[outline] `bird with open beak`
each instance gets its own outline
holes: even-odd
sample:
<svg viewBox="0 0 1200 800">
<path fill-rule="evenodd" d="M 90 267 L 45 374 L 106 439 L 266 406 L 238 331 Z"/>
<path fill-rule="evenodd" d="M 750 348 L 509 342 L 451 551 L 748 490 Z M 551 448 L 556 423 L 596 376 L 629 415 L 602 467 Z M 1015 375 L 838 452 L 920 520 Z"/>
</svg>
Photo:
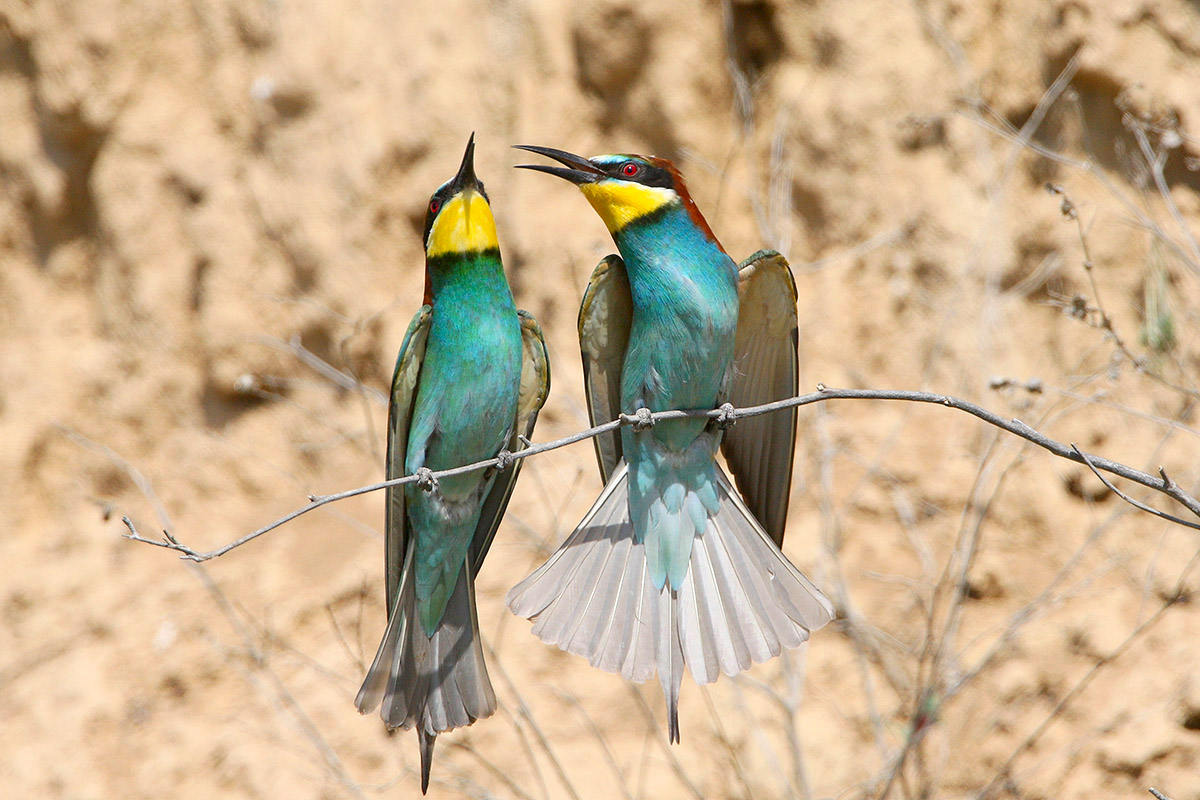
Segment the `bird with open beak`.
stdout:
<svg viewBox="0 0 1200 800">
<path fill-rule="evenodd" d="M 587 658 L 592 665 L 641 683 L 657 674 L 667 700 L 669 739 L 679 741 L 678 702 L 684 666 L 701 685 L 742 671 L 799 644 L 834 617 L 830 601 L 781 554 L 791 480 L 796 423 L 795 410 L 740 421 L 733 428 L 708 418 L 689 418 L 625 427 L 594 440 L 604 489 L 576 529 L 546 563 L 510 591 L 506 601 L 516 614 L 534 620 L 533 632 L 547 642 Z M 579 188 L 609 230 L 621 255 L 607 256 L 594 271 L 579 312 L 579 331 L 589 411 L 594 425 L 636 412 L 754 405 L 795 395 L 798 383 L 796 291 L 789 265 L 778 252 L 761 251 L 737 266 L 725 252 L 689 194 L 680 172 L 665 158 L 607 154 L 589 159 L 547 147 L 517 146 L 563 165 L 520 165 L 567 180 Z M 715 459 L 720 448 L 742 493 L 736 491 Z"/>
</svg>

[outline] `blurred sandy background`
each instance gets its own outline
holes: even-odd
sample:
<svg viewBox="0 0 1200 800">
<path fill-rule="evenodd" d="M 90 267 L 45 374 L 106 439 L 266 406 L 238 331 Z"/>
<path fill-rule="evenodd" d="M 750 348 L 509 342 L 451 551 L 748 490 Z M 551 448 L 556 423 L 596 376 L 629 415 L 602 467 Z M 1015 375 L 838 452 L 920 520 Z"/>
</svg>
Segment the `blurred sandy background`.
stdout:
<svg viewBox="0 0 1200 800">
<path fill-rule="evenodd" d="M 382 631 L 382 497 L 373 494 L 318 511 L 200 568 L 120 536 L 125 513 L 149 536 L 166 526 L 196 548 L 215 548 L 323 494 L 380 479 L 385 408 L 379 400 L 422 287 L 421 220 L 429 193 L 453 173 L 473 129 L 515 294 L 547 330 L 555 383 L 535 438 L 549 440 L 586 427 L 574 316 L 591 266 L 613 248 L 598 218 L 570 185 L 509 167 L 525 159 L 510 143 L 544 144 L 583 153 L 648 152 L 676 159 L 714 230 L 737 259 L 767 244 L 790 255 L 800 287 L 802 386 L 932 389 L 962 396 L 1090 450 L 1198 487 L 1200 349 L 1200 5 L 1192 0 L 630 2 L 187 0 L 0 1 L 0 442 L 0 796 L 16 798 L 327 798 L 417 795 L 415 737 L 356 714 L 352 699 Z M 843 616 L 800 652 L 704 690 L 684 685 L 682 746 L 665 748 L 662 698 L 539 643 L 502 605 L 503 593 L 571 529 L 600 489 L 589 444 L 531 460 L 480 580 L 479 606 L 501 709 L 495 718 L 439 740 L 431 797 L 570 798 L 1144 797 L 1152 785 L 1178 800 L 1200 798 L 1200 537 L 1122 504 L 1089 473 L 946 408 L 840 401 L 804 409 L 787 554 L 834 597 Z M 1072 222 L 1045 183 L 1061 185 L 1079 214 Z M 1120 342 L 1101 328 L 1100 301 Z"/>
</svg>

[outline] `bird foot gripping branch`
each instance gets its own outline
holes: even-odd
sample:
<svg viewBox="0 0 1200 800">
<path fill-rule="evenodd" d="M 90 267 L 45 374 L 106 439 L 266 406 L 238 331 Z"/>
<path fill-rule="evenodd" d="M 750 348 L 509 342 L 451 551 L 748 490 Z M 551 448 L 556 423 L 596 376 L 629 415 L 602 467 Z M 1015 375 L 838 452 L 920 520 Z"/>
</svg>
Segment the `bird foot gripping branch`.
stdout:
<svg viewBox="0 0 1200 800">
<path fill-rule="evenodd" d="M 497 472 L 502 472 L 508 468 L 515 460 L 512 452 L 506 449 L 502 449 L 495 455 L 496 464 L 493 469 Z"/>
<path fill-rule="evenodd" d="M 631 424 L 634 431 L 641 432 L 648 430 L 654 427 L 655 423 L 651 410 L 645 407 L 641 407 L 636 410 L 634 414 L 621 414 L 621 420 Z"/>
<path fill-rule="evenodd" d="M 735 407 L 731 403 L 727 402 L 718 407 L 719 414 L 713 418 L 714 423 L 719 429 L 726 430 L 735 424 L 737 419 Z"/>
<path fill-rule="evenodd" d="M 418 488 L 425 492 L 431 492 L 438 486 L 438 481 L 429 467 L 421 466 L 414 472 L 415 482 Z"/>
</svg>

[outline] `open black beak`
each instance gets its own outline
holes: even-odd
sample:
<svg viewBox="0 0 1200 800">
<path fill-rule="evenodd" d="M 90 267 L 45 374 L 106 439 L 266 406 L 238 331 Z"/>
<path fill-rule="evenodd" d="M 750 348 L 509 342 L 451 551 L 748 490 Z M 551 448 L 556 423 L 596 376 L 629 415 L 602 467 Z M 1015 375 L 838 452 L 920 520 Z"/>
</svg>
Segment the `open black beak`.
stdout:
<svg viewBox="0 0 1200 800">
<path fill-rule="evenodd" d="M 596 182 L 608 176 L 591 162 L 587 159 L 564 151 L 546 147 L 527 145 L 514 145 L 514 149 L 519 149 L 543 155 L 564 164 L 567 168 L 542 165 L 516 165 L 517 168 L 539 171 L 562 178 L 578 185 Z"/>
<path fill-rule="evenodd" d="M 469 187 L 482 193 L 482 186 L 477 179 L 474 169 L 474 132 L 472 132 L 459 170 L 451 184 L 452 193 L 456 194 Z"/>
</svg>

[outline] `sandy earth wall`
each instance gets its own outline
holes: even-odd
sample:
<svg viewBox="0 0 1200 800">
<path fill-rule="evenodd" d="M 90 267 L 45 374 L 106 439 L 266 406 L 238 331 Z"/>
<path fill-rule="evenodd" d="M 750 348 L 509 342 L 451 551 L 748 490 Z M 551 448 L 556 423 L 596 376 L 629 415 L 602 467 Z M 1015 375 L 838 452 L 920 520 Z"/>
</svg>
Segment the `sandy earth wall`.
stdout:
<svg viewBox="0 0 1200 800">
<path fill-rule="evenodd" d="M 319 495 L 380 479 L 390 364 L 422 292 L 421 222 L 429 193 L 452 173 L 473 130 L 515 296 L 546 328 L 555 382 L 535 438 L 549 440 L 586 427 L 574 315 L 591 267 L 613 247 L 599 220 L 570 186 L 509 167 L 524 160 L 509 144 L 533 142 L 585 153 L 641 151 L 674 158 L 715 231 L 735 258 L 769 244 L 790 256 L 800 292 L 802 386 L 930 389 L 960 395 L 1083 448 L 1197 487 L 1200 266 L 1200 4 L 1185 0 L 625 2 L 301 2 L 4 0 L 0 5 L 0 443 L 0 790 L 5 798 L 414 797 L 416 739 L 354 712 L 353 697 L 382 629 L 382 498 L 371 494 L 314 513 L 203 567 L 121 538 L 123 513 L 150 535 L 165 526 L 199 549 L 222 545 Z M 529 462 L 478 585 L 480 612 L 501 707 L 495 718 L 440 740 L 431 797 L 1144 797 L 1152 785 L 1178 800 L 1200 798 L 1200 630 L 1197 534 L 1131 509 L 1085 471 L 944 407 L 834 401 L 804 410 L 786 553 L 836 600 L 842 618 L 798 652 L 705 690 L 684 686 L 682 744 L 668 750 L 658 687 L 633 688 L 535 640 L 501 599 L 576 523 L 601 487 L 586 443 Z"/>
</svg>

